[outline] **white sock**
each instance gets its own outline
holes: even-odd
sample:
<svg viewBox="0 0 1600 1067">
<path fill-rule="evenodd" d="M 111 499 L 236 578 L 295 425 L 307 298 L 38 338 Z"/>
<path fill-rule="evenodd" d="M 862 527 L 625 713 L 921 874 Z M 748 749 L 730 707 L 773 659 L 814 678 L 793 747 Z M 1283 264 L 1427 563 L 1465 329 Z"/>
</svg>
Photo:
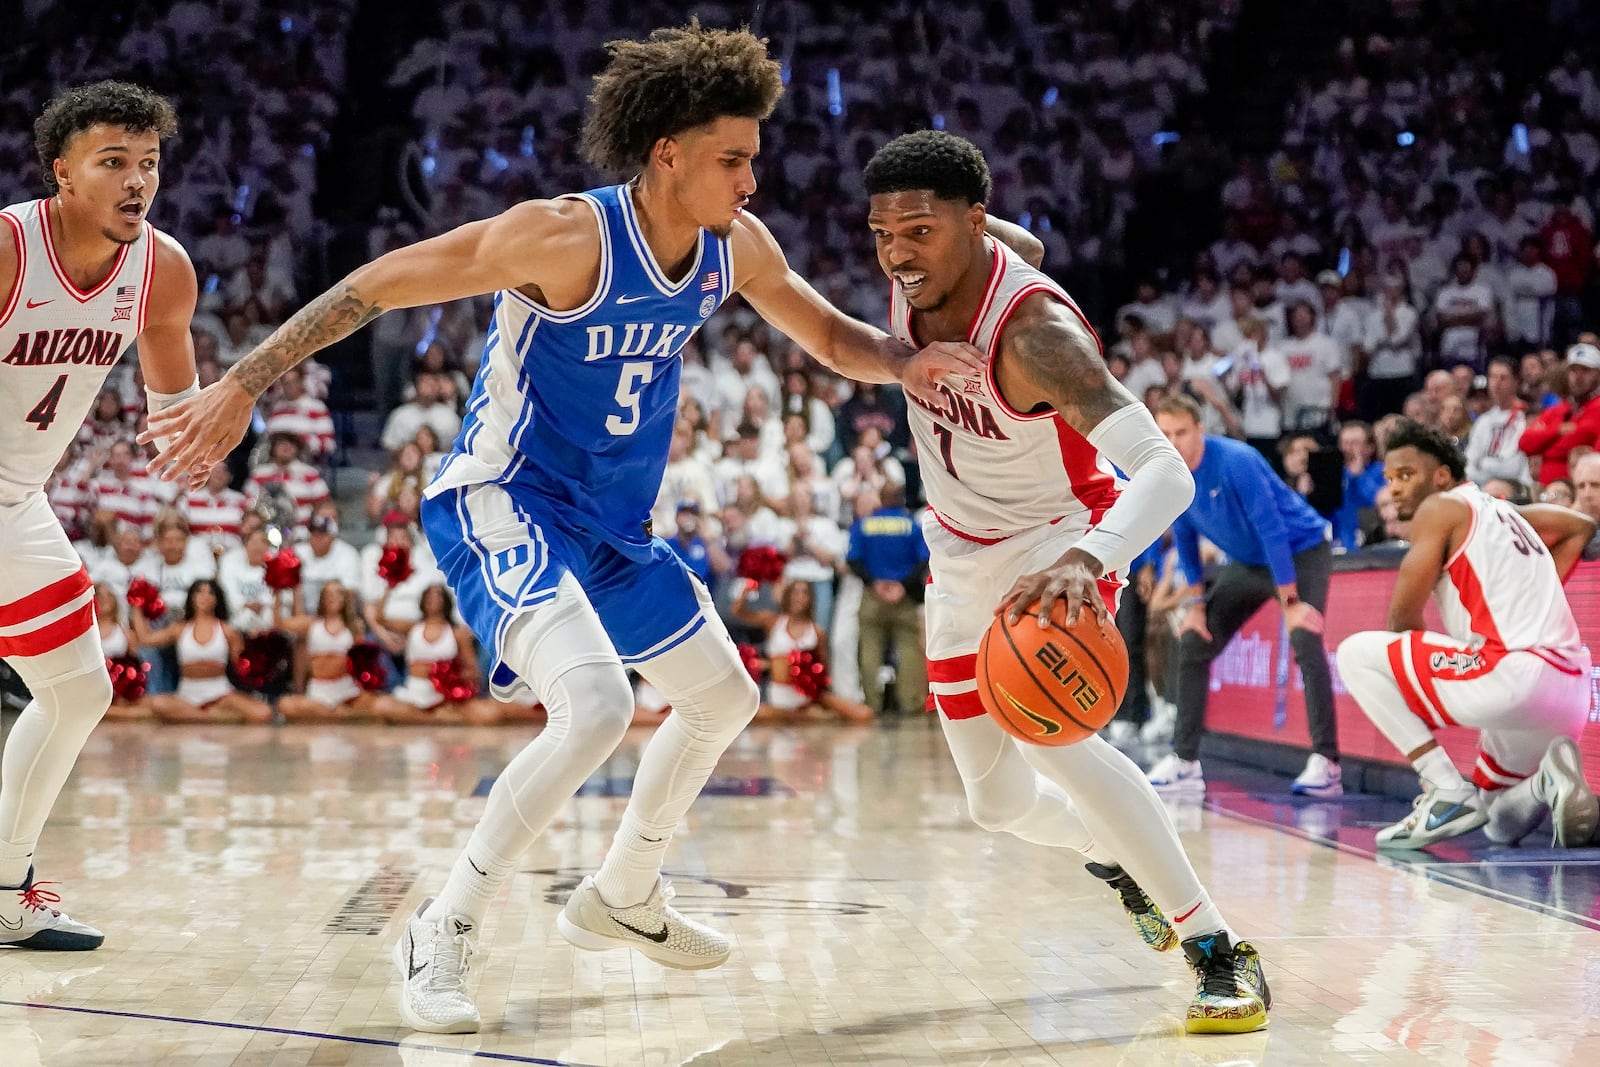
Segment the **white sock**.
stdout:
<svg viewBox="0 0 1600 1067">
<path fill-rule="evenodd" d="M 15 887 L 20 888 L 26 878 L 32 863 L 32 857 L 37 838 L 24 843 L 0 841 L 0 887 L 8 888 Z"/>
<path fill-rule="evenodd" d="M 665 853 L 672 836 L 673 826 L 649 826 L 631 812 L 625 812 L 606 857 L 595 877 L 596 887 L 604 903 L 614 908 L 630 907 L 646 901 L 657 885 Z"/>
<path fill-rule="evenodd" d="M 1220 931 L 1226 932 L 1231 943 L 1237 943 L 1239 937 L 1226 923 L 1206 891 L 1202 889 L 1199 895 L 1187 902 L 1173 914 L 1166 915 L 1181 941 L 1198 935 Z"/>
<path fill-rule="evenodd" d="M 464 916 L 481 927 L 489 902 L 514 871 L 514 861 L 502 858 L 481 843 L 476 833 L 457 860 L 443 888 L 422 916 L 427 922 L 438 922 L 452 915 Z"/>
<path fill-rule="evenodd" d="M 1461 775 L 1443 748 L 1435 747 L 1413 761 L 1414 768 L 1425 783 L 1430 785 L 1446 799 L 1459 800 L 1468 798 L 1474 788 Z"/>
</svg>

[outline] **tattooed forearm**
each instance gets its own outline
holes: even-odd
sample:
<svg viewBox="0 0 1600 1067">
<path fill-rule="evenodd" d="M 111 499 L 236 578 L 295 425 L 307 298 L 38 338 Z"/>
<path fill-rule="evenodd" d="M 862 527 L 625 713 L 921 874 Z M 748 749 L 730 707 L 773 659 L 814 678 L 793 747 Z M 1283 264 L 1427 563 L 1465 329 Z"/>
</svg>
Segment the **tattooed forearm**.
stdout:
<svg viewBox="0 0 1600 1067">
<path fill-rule="evenodd" d="M 243 358 L 227 373 L 253 397 L 258 397 L 282 374 L 317 351 L 353 333 L 380 316 L 385 309 L 361 295 L 347 282 L 343 282 L 314 299 L 271 334 L 264 342 Z"/>
</svg>

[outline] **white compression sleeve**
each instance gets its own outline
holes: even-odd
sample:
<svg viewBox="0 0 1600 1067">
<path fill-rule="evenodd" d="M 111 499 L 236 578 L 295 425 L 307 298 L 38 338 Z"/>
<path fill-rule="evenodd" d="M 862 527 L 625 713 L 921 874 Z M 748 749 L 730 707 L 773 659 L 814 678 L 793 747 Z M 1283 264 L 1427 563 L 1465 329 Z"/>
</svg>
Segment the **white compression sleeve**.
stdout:
<svg viewBox="0 0 1600 1067">
<path fill-rule="evenodd" d="M 146 386 L 147 407 L 152 414 L 168 408 L 189 397 L 196 395 L 201 391 L 197 375 L 195 379 L 187 388 L 176 393 L 158 393 Z M 163 437 L 156 439 L 154 443 L 158 451 L 164 452 L 170 443 L 170 439 Z"/>
<path fill-rule="evenodd" d="M 1130 481 L 1104 517 L 1076 546 L 1101 561 L 1106 573 L 1121 570 L 1162 535 L 1193 500 L 1194 481 L 1184 461 L 1160 431 L 1147 409 L 1141 403 L 1125 406 L 1101 421 L 1087 436 L 1087 441 L 1129 476 Z"/>
</svg>

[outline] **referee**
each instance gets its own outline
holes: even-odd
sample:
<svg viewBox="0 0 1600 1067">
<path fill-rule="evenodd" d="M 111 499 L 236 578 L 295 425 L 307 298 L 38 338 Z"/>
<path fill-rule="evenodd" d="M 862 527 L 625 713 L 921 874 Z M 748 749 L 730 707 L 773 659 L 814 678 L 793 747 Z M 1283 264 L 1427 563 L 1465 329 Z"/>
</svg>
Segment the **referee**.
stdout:
<svg viewBox="0 0 1600 1067">
<path fill-rule="evenodd" d="M 1302 673 L 1312 753 L 1291 791 L 1317 798 L 1343 795 L 1331 677 L 1322 634 L 1332 555 L 1329 524 L 1275 474 L 1260 453 L 1246 444 L 1202 433 L 1198 405 L 1182 394 L 1162 401 L 1156 412 L 1160 427 L 1193 472 L 1196 488 L 1194 501 L 1173 527 L 1188 604 L 1180 628 L 1174 750 L 1151 769 L 1150 780 L 1160 792 L 1201 796 L 1205 787 L 1198 757 L 1209 690 L 1210 664 L 1263 603 L 1275 598 L 1281 603 L 1293 652 Z M 1214 543 L 1229 559 L 1218 573 L 1209 594 L 1205 594 L 1198 548 L 1200 535 Z"/>
</svg>

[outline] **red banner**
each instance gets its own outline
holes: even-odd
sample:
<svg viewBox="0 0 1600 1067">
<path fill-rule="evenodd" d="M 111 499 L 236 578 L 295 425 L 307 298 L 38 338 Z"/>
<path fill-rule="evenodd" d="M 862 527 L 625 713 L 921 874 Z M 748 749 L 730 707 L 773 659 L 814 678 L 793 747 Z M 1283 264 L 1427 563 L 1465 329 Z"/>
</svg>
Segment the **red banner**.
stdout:
<svg viewBox="0 0 1600 1067">
<path fill-rule="evenodd" d="M 1301 673 L 1293 659 L 1276 602 L 1270 602 L 1253 617 L 1212 664 L 1207 724 L 1212 731 L 1309 748 Z M 1332 671 L 1341 751 L 1346 756 L 1398 764 L 1406 762 L 1345 691 L 1333 660 L 1338 643 L 1352 633 L 1384 628 L 1396 571 L 1376 570 L 1332 574 L 1324 642 Z M 1600 563 L 1580 565 L 1565 587 L 1580 628 L 1588 641 L 1600 636 Z M 1600 792 L 1600 726 L 1600 669 L 1596 667 L 1587 730 L 1579 740 L 1590 785 Z M 1463 772 L 1470 776 L 1477 752 L 1477 730 L 1450 727 L 1435 734 Z M 1430 628 L 1440 629 L 1442 624 L 1430 600 L 1426 615 Z"/>
</svg>

